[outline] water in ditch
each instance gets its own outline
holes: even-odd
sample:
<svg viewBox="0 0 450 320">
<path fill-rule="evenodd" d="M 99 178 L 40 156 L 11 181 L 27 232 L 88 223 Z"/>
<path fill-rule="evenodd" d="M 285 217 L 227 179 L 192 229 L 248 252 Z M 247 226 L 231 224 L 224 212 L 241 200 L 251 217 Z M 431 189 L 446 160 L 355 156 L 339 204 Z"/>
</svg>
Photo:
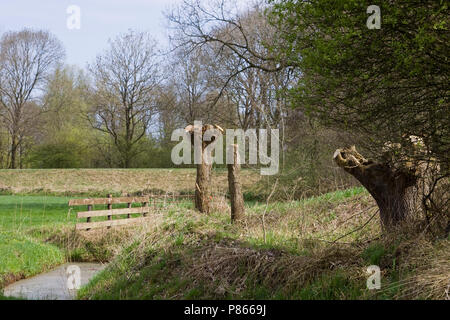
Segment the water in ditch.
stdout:
<svg viewBox="0 0 450 320">
<path fill-rule="evenodd" d="M 106 265 L 97 263 L 68 263 L 59 266 L 48 272 L 37 275 L 30 278 L 18 281 L 4 288 L 3 291 L 4 296 L 22 298 L 32 300 L 73 300 L 76 296 L 77 288 L 86 284 L 92 279 L 95 274 L 104 269 Z"/>
</svg>

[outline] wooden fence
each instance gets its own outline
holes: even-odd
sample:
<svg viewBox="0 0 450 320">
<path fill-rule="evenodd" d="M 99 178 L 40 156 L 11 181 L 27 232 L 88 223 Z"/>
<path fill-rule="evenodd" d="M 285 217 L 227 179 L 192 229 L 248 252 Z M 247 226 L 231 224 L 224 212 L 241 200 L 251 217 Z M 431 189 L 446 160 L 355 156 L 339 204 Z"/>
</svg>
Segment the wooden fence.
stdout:
<svg viewBox="0 0 450 320">
<path fill-rule="evenodd" d="M 110 228 L 114 226 L 118 226 L 144 222 L 149 220 L 148 214 L 151 212 L 157 213 L 162 208 L 166 208 L 168 204 L 183 201 L 192 197 L 189 195 L 185 196 L 165 195 L 156 195 L 137 197 L 113 197 L 109 194 L 107 198 L 77 199 L 71 199 L 69 202 L 69 207 L 80 206 L 87 206 L 87 211 L 83 211 L 77 212 L 77 219 L 86 219 L 86 222 L 76 222 L 76 230 L 88 230 L 96 228 Z M 107 205 L 107 210 L 94 210 L 94 205 Z M 121 208 L 113 209 L 112 204 L 127 204 L 127 208 Z M 107 217 L 107 220 L 92 222 L 92 217 Z M 138 214 L 143 216 L 139 217 L 131 218 L 131 214 Z M 141 203 L 140 207 L 133 207 L 133 203 Z M 121 218 L 113 220 L 113 216 L 117 216 Z"/>
</svg>

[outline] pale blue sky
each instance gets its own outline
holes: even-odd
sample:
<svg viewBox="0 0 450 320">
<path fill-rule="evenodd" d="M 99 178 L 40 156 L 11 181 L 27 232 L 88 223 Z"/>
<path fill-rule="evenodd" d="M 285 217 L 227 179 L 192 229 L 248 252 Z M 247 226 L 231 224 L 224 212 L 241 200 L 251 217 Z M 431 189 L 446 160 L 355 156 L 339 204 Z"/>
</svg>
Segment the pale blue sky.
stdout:
<svg viewBox="0 0 450 320">
<path fill-rule="evenodd" d="M 148 31 L 163 45 L 167 46 L 168 42 L 163 11 L 179 3 L 182 0 L 0 0 L 0 33 L 10 30 L 19 30 L 25 27 L 29 27 L 49 30 L 62 41 L 66 50 L 66 63 L 75 64 L 82 68 L 86 67 L 86 62 L 92 62 L 96 55 L 102 52 L 107 46 L 107 40 L 121 33 L 126 32 L 129 28 Z M 66 12 L 69 5 L 78 5 L 81 10 L 81 30 L 69 30 L 66 26 L 66 21 L 69 16 Z"/>
</svg>

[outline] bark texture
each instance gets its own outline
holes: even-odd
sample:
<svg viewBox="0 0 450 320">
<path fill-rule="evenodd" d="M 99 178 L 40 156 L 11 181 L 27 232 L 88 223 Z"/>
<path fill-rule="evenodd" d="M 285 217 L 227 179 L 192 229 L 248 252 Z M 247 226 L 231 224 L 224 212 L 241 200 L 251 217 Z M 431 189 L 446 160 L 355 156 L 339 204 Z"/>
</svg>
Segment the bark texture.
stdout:
<svg viewBox="0 0 450 320">
<path fill-rule="evenodd" d="M 339 149 L 335 151 L 333 158 L 336 163 L 347 172 L 355 177 L 369 192 L 375 200 L 379 208 L 381 222 L 384 228 L 388 228 L 397 225 L 411 217 L 416 213 L 419 206 L 418 186 L 421 178 L 416 172 L 405 168 L 396 168 L 386 163 L 378 163 L 366 159 L 355 150 L 357 149 L 353 146 L 349 148 Z"/>
<path fill-rule="evenodd" d="M 203 213 L 210 213 L 210 204 L 211 194 L 210 190 L 211 178 L 211 166 L 203 162 L 202 164 L 197 164 L 196 188 L 195 189 L 195 208 Z"/>
<path fill-rule="evenodd" d="M 238 158 L 239 154 L 238 149 L 238 145 L 233 145 L 229 147 L 233 149 L 232 151 L 234 154 L 234 164 L 227 164 L 228 172 L 228 180 L 230 197 L 231 205 L 231 222 L 234 223 L 239 221 L 243 219 L 244 215 L 244 202 L 241 185 L 240 178 L 240 166 Z"/>
<path fill-rule="evenodd" d="M 211 141 L 203 141 L 203 136 L 206 130 L 210 130 L 215 129 L 223 133 L 223 129 L 216 125 L 205 125 L 201 127 L 200 126 L 188 125 L 185 129 L 191 136 L 191 142 L 195 147 L 195 140 L 194 135 L 197 134 L 201 139 L 201 156 L 202 162 L 196 165 L 197 170 L 195 190 L 195 208 L 199 211 L 203 213 L 210 213 L 211 189 L 210 187 L 211 183 L 211 171 L 212 167 L 211 163 L 205 163 L 204 151 L 207 146 L 215 140 L 211 138 Z"/>
</svg>

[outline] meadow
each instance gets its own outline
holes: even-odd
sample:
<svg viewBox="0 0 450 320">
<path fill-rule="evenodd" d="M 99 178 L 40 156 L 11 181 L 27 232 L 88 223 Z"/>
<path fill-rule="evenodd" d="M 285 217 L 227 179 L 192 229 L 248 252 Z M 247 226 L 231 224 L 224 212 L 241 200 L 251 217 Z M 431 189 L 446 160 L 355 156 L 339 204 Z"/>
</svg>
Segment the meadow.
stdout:
<svg viewBox="0 0 450 320">
<path fill-rule="evenodd" d="M 359 187 L 337 191 L 301 200 L 280 202 L 246 201 L 246 215 L 241 224 L 231 224 L 228 200 L 221 195 L 214 196 L 211 215 L 206 215 L 196 212 L 190 200 L 161 208 L 149 225 L 75 232 L 76 211 L 86 208 L 68 208 L 68 200 L 88 194 L 102 196 L 108 192 L 123 193 L 118 182 L 110 177 L 134 182 L 133 192 L 143 192 L 136 171 L 112 170 L 108 179 L 100 177 L 109 171 L 89 172 L 90 177 L 98 182 L 87 188 L 81 178 L 69 182 L 80 170 L 22 170 L 15 180 L 2 180 L 3 186 L 7 185 L 8 191 L 0 195 L 0 288 L 18 279 L 29 277 L 65 262 L 95 262 L 108 263 L 108 267 L 78 293 L 80 299 L 390 299 L 443 298 L 448 272 L 448 238 L 433 244 L 425 238 L 409 237 L 407 232 L 397 233 L 395 237 L 382 236 L 375 203 L 365 189 Z M 374 264 L 381 266 L 383 289 L 374 292 L 366 289 L 366 267 Z M 179 184 L 171 185 L 170 190 L 186 191 L 195 179 L 192 169 L 164 171 L 170 176 L 180 173 Z M 164 175 L 156 170 L 141 170 L 140 174 L 146 176 L 151 189 L 164 187 Z M 0 171 L 0 176 L 12 179 L 10 172 Z M 29 182 L 40 177 L 36 186 L 43 190 L 38 190 Z"/>
<path fill-rule="evenodd" d="M 23 3 L 1 7 L 0 58 L 0 300 L 8 284 L 45 272 L 64 263 L 93 262 L 103 270 L 77 294 L 80 299 L 450 299 L 450 199 L 449 36 L 448 1 L 380 1 L 370 6 L 366 1 L 218 0 L 175 0 L 157 1 L 115 1 L 113 5 L 82 5 L 88 23 L 81 22 L 80 6 L 30 5 L 26 14 L 21 14 Z M 143 198 L 145 209 L 85 213 L 77 220 L 77 211 L 90 211 L 92 204 L 69 208 L 69 199 L 134 197 L 149 196 L 154 202 Z M 371 269 L 382 285 L 370 289 Z M 161 18 L 161 29 L 155 28 L 156 14 Z M 105 221 L 138 216 L 144 219 Z M 106 204 L 92 209 L 112 209 Z M 213 154 L 213 164 L 204 163 Z M 125 208 L 129 202 L 111 208 Z M 96 25 L 88 21 L 98 16 Z"/>
<path fill-rule="evenodd" d="M 196 170 L 191 168 L 178 168 L 174 169 L 32 169 L 12 170 L 0 169 L 0 193 L 5 194 L 71 195 L 76 196 L 82 195 L 103 196 L 109 193 L 116 195 L 146 193 L 192 193 L 192 182 L 195 181 Z M 227 190 L 227 169 L 214 169 L 212 177 L 212 191 L 223 192 Z M 244 188 L 251 186 L 261 177 L 258 170 L 244 169 L 242 173 L 242 181 Z"/>
</svg>

